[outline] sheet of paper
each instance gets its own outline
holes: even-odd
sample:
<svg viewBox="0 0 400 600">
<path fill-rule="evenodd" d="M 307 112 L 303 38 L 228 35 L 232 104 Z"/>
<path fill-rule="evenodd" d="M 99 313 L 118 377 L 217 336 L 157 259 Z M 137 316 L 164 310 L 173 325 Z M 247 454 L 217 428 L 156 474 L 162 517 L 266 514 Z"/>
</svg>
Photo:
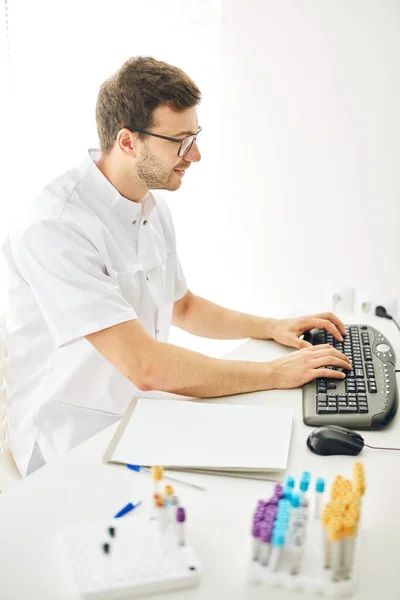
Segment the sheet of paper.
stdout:
<svg viewBox="0 0 400 600">
<path fill-rule="evenodd" d="M 138 399 L 130 416 L 116 434 L 118 438 L 112 442 L 105 458 L 110 461 L 134 464 L 143 466 L 160 465 L 166 467 L 179 467 L 211 469 L 276 470 L 286 469 L 290 442 L 293 414 L 292 409 L 257 406 L 236 405 L 153 399 Z"/>
</svg>

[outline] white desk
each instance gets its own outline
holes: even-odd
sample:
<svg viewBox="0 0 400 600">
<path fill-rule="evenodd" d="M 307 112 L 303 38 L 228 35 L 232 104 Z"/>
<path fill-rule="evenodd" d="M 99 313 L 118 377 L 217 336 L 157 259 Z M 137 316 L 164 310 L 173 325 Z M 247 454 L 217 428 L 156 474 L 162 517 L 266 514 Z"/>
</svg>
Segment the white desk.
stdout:
<svg viewBox="0 0 400 600">
<path fill-rule="evenodd" d="M 0 496 L 0 600 L 56 600 L 66 597 L 58 571 L 57 555 L 53 546 L 55 531 L 59 525 L 69 522 L 108 518 L 128 502 L 140 500 L 150 502 L 153 488 L 150 476 L 132 472 L 125 467 L 103 464 L 101 457 L 117 426 L 112 426 L 61 458 L 13 486 Z M 251 545 L 249 530 L 253 511 L 258 498 L 268 498 L 273 488 L 273 483 L 220 477 L 176 474 L 206 486 L 207 492 L 202 492 L 179 485 L 175 486 L 188 514 L 188 536 L 204 566 L 203 583 L 198 588 L 163 595 L 168 600 L 259 600 L 267 598 L 275 600 L 299 600 L 311 597 L 286 591 L 247 585 L 244 580 Z M 398 600 L 400 596 L 400 530 L 398 522 L 398 508 L 400 453 L 378 451 L 365 448 L 359 457 L 365 465 L 367 489 L 363 509 L 363 543 L 359 553 L 363 572 L 356 600 Z M 321 457 L 312 454 L 306 447 L 306 439 L 311 430 L 302 423 L 301 390 L 262 392 L 224 398 L 217 402 L 229 402 L 287 406 L 295 408 L 295 415 L 288 473 L 297 475 L 304 469 L 310 470 L 312 475 L 330 478 L 339 473 L 350 476 L 354 457 L 341 456 Z M 251 341 L 241 345 L 227 356 L 238 359 L 269 360 L 289 351 L 271 342 Z M 400 413 L 388 428 L 380 432 L 361 433 L 371 445 L 400 446 Z M 400 336 L 392 322 L 363 315 L 360 320 L 374 325 L 391 340 L 400 358 Z M 358 322 L 354 317 L 346 322 Z"/>
</svg>

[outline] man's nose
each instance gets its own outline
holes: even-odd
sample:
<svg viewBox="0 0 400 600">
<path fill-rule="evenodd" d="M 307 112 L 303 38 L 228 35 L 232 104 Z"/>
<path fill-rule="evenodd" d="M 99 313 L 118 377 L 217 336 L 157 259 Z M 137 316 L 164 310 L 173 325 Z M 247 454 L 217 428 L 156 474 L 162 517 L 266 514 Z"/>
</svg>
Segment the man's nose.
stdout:
<svg viewBox="0 0 400 600">
<path fill-rule="evenodd" d="M 198 142 L 193 142 L 192 146 L 190 150 L 183 158 L 188 161 L 191 162 L 197 162 L 201 160 L 201 155 L 198 148 L 197 143 Z"/>
</svg>

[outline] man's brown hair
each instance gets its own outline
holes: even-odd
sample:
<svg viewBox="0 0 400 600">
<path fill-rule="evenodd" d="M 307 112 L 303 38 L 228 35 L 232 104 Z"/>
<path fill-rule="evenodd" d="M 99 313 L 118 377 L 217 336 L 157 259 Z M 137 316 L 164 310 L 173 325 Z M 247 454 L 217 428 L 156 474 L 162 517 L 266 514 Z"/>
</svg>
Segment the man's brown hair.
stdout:
<svg viewBox="0 0 400 600">
<path fill-rule="evenodd" d="M 181 69 L 150 57 L 134 57 L 127 60 L 118 71 L 101 85 L 96 104 L 96 121 L 101 151 L 105 154 L 110 153 L 119 130 L 123 128 L 134 129 L 148 129 L 153 123 L 153 112 L 159 105 L 167 105 L 172 109 L 178 112 L 197 105 L 201 99 L 201 94 L 197 86 Z"/>
</svg>

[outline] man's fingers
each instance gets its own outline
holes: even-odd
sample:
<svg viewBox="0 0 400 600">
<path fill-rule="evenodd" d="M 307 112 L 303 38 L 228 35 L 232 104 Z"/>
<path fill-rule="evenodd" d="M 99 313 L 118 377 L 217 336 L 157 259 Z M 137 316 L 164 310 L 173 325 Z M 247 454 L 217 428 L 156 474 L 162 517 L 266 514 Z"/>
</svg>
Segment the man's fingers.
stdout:
<svg viewBox="0 0 400 600">
<path fill-rule="evenodd" d="M 343 338 L 340 332 L 336 326 L 328 320 L 316 318 L 312 319 L 313 326 L 320 329 L 324 329 L 331 333 L 338 341 L 342 342 Z"/>
<path fill-rule="evenodd" d="M 345 377 L 344 373 L 340 371 L 331 370 L 326 368 L 320 368 L 313 371 L 314 375 L 314 379 L 321 378 L 328 378 L 333 379 L 335 378 L 340 379 L 344 379 Z"/>
<path fill-rule="evenodd" d="M 314 354 L 315 357 L 328 356 L 336 356 L 336 357 L 346 361 L 351 364 L 351 360 L 343 353 L 338 350 L 327 344 L 326 345 L 322 345 L 314 346 L 315 349 Z"/>
<path fill-rule="evenodd" d="M 347 360 L 344 360 L 338 357 L 330 356 L 323 356 L 317 358 L 312 361 L 313 368 L 316 368 L 328 366 L 333 366 L 347 369 L 351 371 L 351 366 Z"/>
<path fill-rule="evenodd" d="M 338 329 L 342 336 L 346 336 L 346 332 L 345 327 L 343 323 L 337 316 L 330 312 L 324 312 L 326 313 L 322 313 L 314 315 L 314 317 L 315 317 L 331 321 Z"/>
<path fill-rule="evenodd" d="M 300 349 L 304 348 L 313 347 L 311 343 L 303 340 L 298 340 L 297 343 L 297 347 Z"/>
</svg>

